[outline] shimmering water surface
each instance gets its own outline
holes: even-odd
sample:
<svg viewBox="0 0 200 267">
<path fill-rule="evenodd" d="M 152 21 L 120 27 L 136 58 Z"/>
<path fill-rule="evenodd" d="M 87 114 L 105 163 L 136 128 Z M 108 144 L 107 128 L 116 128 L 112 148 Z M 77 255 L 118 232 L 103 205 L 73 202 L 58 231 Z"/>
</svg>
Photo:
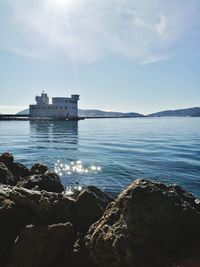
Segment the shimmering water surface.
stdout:
<svg viewBox="0 0 200 267">
<path fill-rule="evenodd" d="M 148 178 L 169 183 L 176 183 L 181 185 L 186 189 L 200 196 L 200 118 L 136 118 L 134 119 L 97 119 L 85 120 L 77 122 L 73 121 L 41 122 L 17 121 L 0 121 L 0 152 L 11 151 L 15 156 L 16 160 L 29 166 L 36 162 L 41 161 L 47 164 L 61 175 L 62 182 L 66 187 L 78 182 L 82 185 L 95 185 L 108 192 L 117 193 L 128 185 L 136 178 Z"/>
</svg>

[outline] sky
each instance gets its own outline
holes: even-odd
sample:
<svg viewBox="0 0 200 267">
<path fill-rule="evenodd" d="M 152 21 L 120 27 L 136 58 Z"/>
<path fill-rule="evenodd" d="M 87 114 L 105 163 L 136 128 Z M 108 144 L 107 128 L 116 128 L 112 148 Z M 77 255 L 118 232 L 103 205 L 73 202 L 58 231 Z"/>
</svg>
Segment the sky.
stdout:
<svg viewBox="0 0 200 267">
<path fill-rule="evenodd" d="M 200 18 L 199 14 L 200 6 L 200 0 L 78 0 L 0 0 L 0 113 L 14 113 L 26 108 L 33 103 L 35 96 L 40 94 L 43 89 L 50 97 L 59 96 L 68 96 L 72 94 L 80 94 L 79 107 L 85 109 L 99 109 L 111 111 L 137 112 L 147 114 L 163 110 L 184 108 L 200 106 Z"/>
</svg>

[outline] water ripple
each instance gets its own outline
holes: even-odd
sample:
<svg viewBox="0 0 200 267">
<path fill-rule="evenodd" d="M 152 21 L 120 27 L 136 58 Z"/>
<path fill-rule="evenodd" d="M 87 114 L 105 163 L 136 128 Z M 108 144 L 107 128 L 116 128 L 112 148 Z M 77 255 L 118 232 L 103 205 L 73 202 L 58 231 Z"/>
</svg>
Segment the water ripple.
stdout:
<svg viewBox="0 0 200 267">
<path fill-rule="evenodd" d="M 68 164 L 71 162 L 83 161 L 84 165 L 83 169 L 88 168 L 85 166 L 98 166 L 103 169 L 100 171 L 84 173 L 74 171 L 69 174 L 63 172 L 61 178 L 64 184 L 70 190 L 70 186 L 77 182 L 81 185 L 95 185 L 111 193 L 117 193 L 131 183 L 135 178 L 147 178 L 170 183 L 178 183 L 188 190 L 200 196 L 200 118 L 139 118 L 135 119 L 124 119 L 88 120 L 76 122 L 34 122 L 0 121 L 0 152 L 9 151 L 13 152 L 17 160 L 30 166 L 37 161 L 41 161 L 47 164 L 53 169 L 58 160 L 64 164 Z"/>
</svg>

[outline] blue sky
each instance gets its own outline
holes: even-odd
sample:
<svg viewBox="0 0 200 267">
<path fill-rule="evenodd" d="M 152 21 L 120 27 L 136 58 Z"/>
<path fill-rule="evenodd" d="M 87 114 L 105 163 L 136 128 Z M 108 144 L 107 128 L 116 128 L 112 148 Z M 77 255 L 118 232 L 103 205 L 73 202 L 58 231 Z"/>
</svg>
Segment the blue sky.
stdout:
<svg viewBox="0 0 200 267">
<path fill-rule="evenodd" d="M 92 108 L 119 111 L 133 111 L 145 114 L 161 110 L 200 106 L 200 51 L 199 47 L 200 39 L 200 20 L 199 16 L 200 0 L 139 0 L 37 0 L 33 1 L 25 0 L 0 0 L 0 112 L 7 112 L 12 113 L 27 107 L 30 103 L 34 102 L 34 96 L 44 90 L 51 96 L 66 96 L 78 92 L 81 96 L 79 106 L 83 108 Z"/>
</svg>

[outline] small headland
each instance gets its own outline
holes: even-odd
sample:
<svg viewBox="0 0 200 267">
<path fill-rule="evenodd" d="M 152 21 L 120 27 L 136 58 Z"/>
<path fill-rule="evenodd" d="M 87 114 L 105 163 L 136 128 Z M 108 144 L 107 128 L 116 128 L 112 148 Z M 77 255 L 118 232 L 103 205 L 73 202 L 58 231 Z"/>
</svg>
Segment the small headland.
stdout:
<svg viewBox="0 0 200 267">
<path fill-rule="evenodd" d="M 136 180 L 115 199 L 93 186 L 89 186 L 79 191 L 75 191 L 71 196 L 67 195 L 58 175 L 50 170 L 47 165 L 40 163 L 35 163 L 30 169 L 21 163 L 15 162 L 13 155 L 7 152 L 0 155 L 0 267 L 67 267 L 103 267 L 196 267 L 200 267 L 200 200 L 177 185 L 167 186 L 163 184 L 145 180 Z"/>
</svg>

